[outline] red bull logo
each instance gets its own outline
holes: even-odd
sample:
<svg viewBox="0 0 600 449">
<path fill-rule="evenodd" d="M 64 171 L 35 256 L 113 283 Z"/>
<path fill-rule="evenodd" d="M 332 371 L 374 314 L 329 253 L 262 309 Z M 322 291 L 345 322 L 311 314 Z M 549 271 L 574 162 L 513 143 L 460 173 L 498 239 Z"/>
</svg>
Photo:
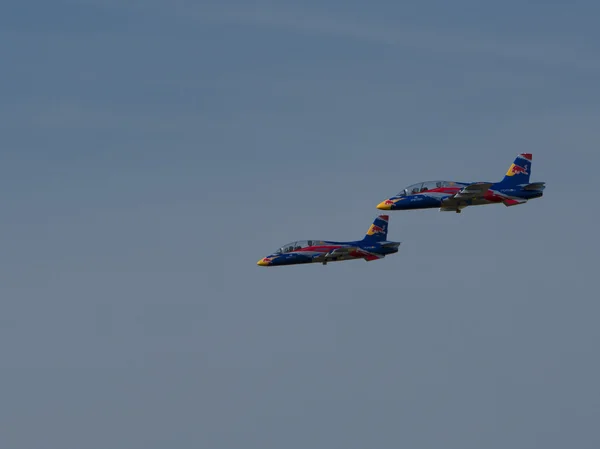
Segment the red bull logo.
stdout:
<svg viewBox="0 0 600 449">
<path fill-rule="evenodd" d="M 509 169 L 506 175 L 509 176 L 513 176 L 519 174 L 528 175 L 527 166 L 523 167 L 517 165 L 513 163 Z"/>
<path fill-rule="evenodd" d="M 267 257 L 262 259 L 257 262 L 257 265 L 262 266 L 269 266 L 271 261 L 271 259 Z"/>
<path fill-rule="evenodd" d="M 401 201 L 405 198 L 396 198 L 392 199 L 388 199 L 383 202 L 384 205 L 393 205 L 400 201 Z"/>
<path fill-rule="evenodd" d="M 367 233 L 367 235 L 381 234 L 385 234 L 385 232 L 384 228 L 381 227 L 374 224 L 372 224 Z"/>
</svg>

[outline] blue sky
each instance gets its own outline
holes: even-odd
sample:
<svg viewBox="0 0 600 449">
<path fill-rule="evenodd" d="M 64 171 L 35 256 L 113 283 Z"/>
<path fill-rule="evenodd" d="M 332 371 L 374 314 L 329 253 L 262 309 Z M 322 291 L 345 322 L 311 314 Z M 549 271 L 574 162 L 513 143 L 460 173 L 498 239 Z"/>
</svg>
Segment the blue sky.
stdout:
<svg viewBox="0 0 600 449">
<path fill-rule="evenodd" d="M 14 448 L 100 449 L 207 448 L 474 448 L 597 448 L 600 411 L 597 305 L 598 210 L 594 202 L 600 153 L 599 6 L 594 2 L 551 2 L 537 6 L 515 2 L 308 2 L 62 1 L 3 2 L 0 11 L 0 53 L 3 59 L 0 108 L 1 282 L 0 346 L 3 359 L 0 446 Z M 436 210 L 391 213 L 389 238 L 403 242 L 399 253 L 384 260 L 268 269 L 255 266 L 258 259 L 291 240 L 310 239 L 360 239 L 377 213 L 376 204 L 410 184 L 429 179 L 500 180 L 518 152 L 533 152 L 532 180 L 547 182 L 546 196 L 521 207 L 487 206 L 447 215 Z"/>
</svg>

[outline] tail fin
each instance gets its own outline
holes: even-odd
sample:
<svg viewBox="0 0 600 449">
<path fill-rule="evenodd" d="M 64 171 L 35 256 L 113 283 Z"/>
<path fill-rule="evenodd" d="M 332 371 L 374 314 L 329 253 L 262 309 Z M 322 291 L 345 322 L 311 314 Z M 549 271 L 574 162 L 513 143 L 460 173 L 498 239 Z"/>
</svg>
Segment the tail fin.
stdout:
<svg viewBox="0 0 600 449">
<path fill-rule="evenodd" d="M 509 168 L 503 180 L 499 183 L 501 187 L 513 187 L 522 184 L 528 184 L 530 179 L 532 160 L 532 153 L 521 153 L 516 158 L 512 165 Z"/>
<path fill-rule="evenodd" d="M 374 221 L 368 230 L 363 240 L 364 241 L 374 241 L 372 242 L 385 241 L 387 238 L 389 215 L 379 215 Z"/>
</svg>

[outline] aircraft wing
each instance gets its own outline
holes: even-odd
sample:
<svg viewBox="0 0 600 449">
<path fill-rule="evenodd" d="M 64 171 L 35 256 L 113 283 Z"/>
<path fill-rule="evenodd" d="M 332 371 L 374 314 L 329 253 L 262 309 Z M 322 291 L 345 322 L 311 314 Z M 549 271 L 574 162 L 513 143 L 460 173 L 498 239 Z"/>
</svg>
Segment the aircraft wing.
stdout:
<svg viewBox="0 0 600 449">
<path fill-rule="evenodd" d="M 467 186 L 455 194 L 452 198 L 471 198 L 480 196 L 486 193 L 489 188 L 493 186 L 493 183 L 478 182 L 480 183 L 474 183 Z"/>
<path fill-rule="evenodd" d="M 441 211 L 453 211 L 465 200 L 472 199 L 483 196 L 494 183 L 479 182 L 468 185 L 455 194 L 444 199 L 442 203 Z"/>
<path fill-rule="evenodd" d="M 378 260 L 384 257 L 383 255 L 369 254 L 371 253 L 364 255 L 364 257 L 363 257 L 367 262 L 371 261 Z"/>
<path fill-rule="evenodd" d="M 369 261 L 378 260 L 384 257 L 384 255 L 378 254 L 373 253 L 361 248 L 358 248 L 356 252 L 359 256 L 363 257 L 366 261 Z"/>
<path fill-rule="evenodd" d="M 348 247 L 343 247 L 335 249 L 327 253 L 335 256 L 343 254 L 347 254 L 351 252 L 355 251 L 359 249 L 359 247 L 355 246 L 346 246 Z"/>
<path fill-rule="evenodd" d="M 517 205 L 527 203 L 528 200 L 520 198 L 508 198 L 503 201 L 503 204 L 508 207 Z"/>
<path fill-rule="evenodd" d="M 376 260 L 381 258 L 384 256 L 371 253 L 357 246 L 349 246 L 335 249 L 326 253 L 321 254 L 314 256 L 313 260 L 316 262 L 324 262 L 340 257 L 347 256 L 351 255 L 355 257 L 364 257 L 367 261 Z"/>
<path fill-rule="evenodd" d="M 336 258 L 340 256 L 347 255 L 353 251 L 359 250 L 360 248 L 356 246 L 351 247 L 343 247 L 334 249 L 326 253 L 322 253 L 314 256 L 314 261 L 325 261 L 330 260 Z"/>
</svg>

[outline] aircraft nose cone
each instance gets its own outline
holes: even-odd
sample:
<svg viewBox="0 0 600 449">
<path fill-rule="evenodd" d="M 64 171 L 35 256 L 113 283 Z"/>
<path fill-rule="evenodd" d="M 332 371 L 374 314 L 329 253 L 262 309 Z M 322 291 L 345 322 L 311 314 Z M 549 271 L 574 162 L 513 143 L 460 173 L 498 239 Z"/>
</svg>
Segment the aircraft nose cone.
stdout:
<svg viewBox="0 0 600 449">
<path fill-rule="evenodd" d="M 382 210 L 391 210 L 392 204 L 389 200 L 385 200 L 377 205 L 377 209 Z"/>
<path fill-rule="evenodd" d="M 268 266 L 269 264 L 269 260 L 266 258 L 262 258 L 264 259 L 260 259 L 257 263 L 257 265 L 262 266 Z"/>
</svg>

